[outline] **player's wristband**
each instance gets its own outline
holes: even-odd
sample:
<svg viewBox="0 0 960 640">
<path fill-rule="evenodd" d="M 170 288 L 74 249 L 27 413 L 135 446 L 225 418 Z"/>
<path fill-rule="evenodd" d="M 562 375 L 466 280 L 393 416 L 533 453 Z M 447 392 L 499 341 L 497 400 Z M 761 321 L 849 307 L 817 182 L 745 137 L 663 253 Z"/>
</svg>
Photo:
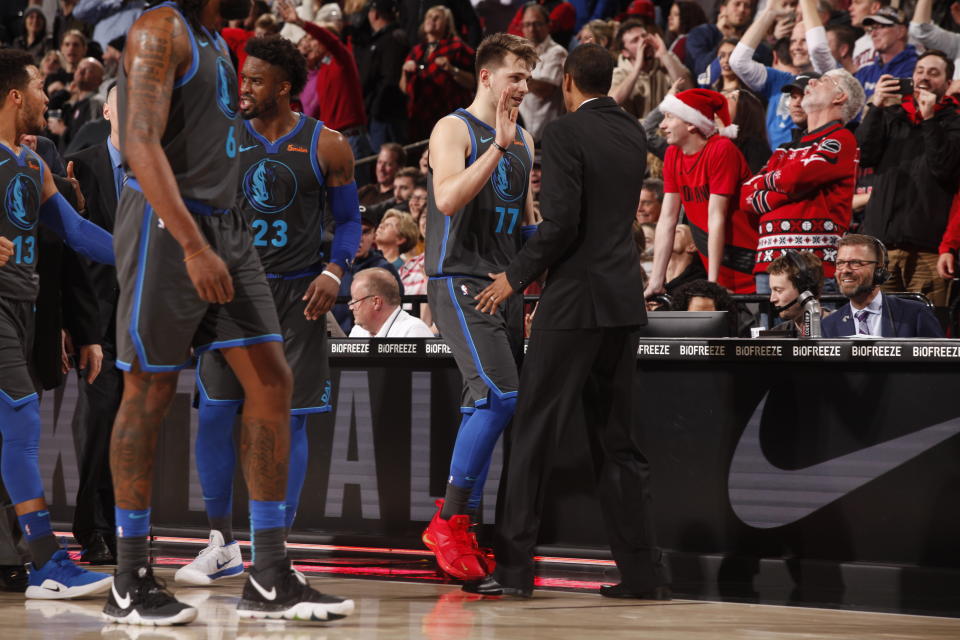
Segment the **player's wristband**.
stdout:
<svg viewBox="0 0 960 640">
<path fill-rule="evenodd" d="M 321 275 L 327 276 L 332 279 L 337 283 L 338 287 L 341 285 L 341 278 L 335 274 L 328 270 L 322 270 Z"/>
<path fill-rule="evenodd" d="M 498 150 L 501 154 L 506 154 L 508 149 L 500 145 L 495 141 L 492 141 L 492 146 Z"/>
</svg>

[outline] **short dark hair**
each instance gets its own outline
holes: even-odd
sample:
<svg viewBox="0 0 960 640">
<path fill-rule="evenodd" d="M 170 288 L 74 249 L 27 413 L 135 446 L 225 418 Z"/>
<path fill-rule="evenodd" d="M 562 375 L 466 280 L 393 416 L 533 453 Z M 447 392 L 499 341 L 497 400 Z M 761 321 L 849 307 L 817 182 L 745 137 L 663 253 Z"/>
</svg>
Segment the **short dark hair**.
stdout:
<svg viewBox="0 0 960 640">
<path fill-rule="evenodd" d="M 654 178 L 645 179 L 642 184 L 642 189 L 654 193 L 657 200 L 662 202 L 664 193 L 664 185 L 662 180 Z"/>
<path fill-rule="evenodd" d="M 943 60 L 946 66 L 945 75 L 946 80 L 948 83 L 953 79 L 955 68 L 955 64 L 953 60 L 947 56 L 945 52 L 935 49 L 928 49 L 917 58 L 917 63 L 927 57 L 937 57 Z"/>
<path fill-rule="evenodd" d="M 480 72 L 482 68 L 495 69 L 503 65 L 506 55 L 510 53 L 527 63 L 528 67 L 532 72 L 540 58 L 534 47 L 527 39 L 507 33 L 495 33 L 483 39 L 476 52 L 476 76 L 479 81 Z"/>
<path fill-rule="evenodd" d="M 695 297 L 702 297 L 712 299 L 717 311 L 729 311 L 733 314 L 737 313 L 736 304 L 727 289 L 713 282 L 702 279 L 698 279 L 678 287 L 674 292 L 671 305 L 673 310 L 680 311 L 687 311 L 691 300 Z"/>
<path fill-rule="evenodd" d="M 411 178 L 414 182 L 414 186 L 416 186 L 417 179 L 421 176 L 418 168 L 414 167 L 404 167 L 399 169 L 394 178 Z"/>
<path fill-rule="evenodd" d="M 4 104 L 8 94 L 12 90 L 25 90 L 30 80 L 27 67 L 36 65 L 33 56 L 25 51 L 18 49 L 0 49 L 0 107 Z"/>
<path fill-rule="evenodd" d="M 804 287 L 800 281 L 800 264 L 804 268 L 811 292 L 815 297 L 819 298 L 821 294 L 824 280 L 822 262 L 812 251 L 795 252 L 793 260 L 785 253 L 771 262 L 767 267 L 766 272 L 772 275 L 785 274 L 800 293 Z"/>
<path fill-rule="evenodd" d="M 639 28 L 646 30 L 648 29 L 648 25 L 643 21 L 636 18 L 631 18 L 624 21 L 617 30 L 614 41 L 615 43 L 614 49 L 618 52 L 622 51 L 623 47 L 623 37 L 631 30 Z"/>
<path fill-rule="evenodd" d="M 301 93 L 306 83 L 307 77 L 306 63 L 303 56 L 291 41 L 278 35 L 268 35 L 266 36 L 250 38 L 244 48 L 247 55 L 261 60 L 281 70 L 285 80 L 291 84 L 290 96 L 295 97 Z"/>
<path fill-rule="evenodd" d="M 886 266 L 888 259 L 886 248 L 881 241 L 874 237 L 864 234 L 849 233 L 840 238 L 837 245 L 838 250 L 845 246 L 865 246 L 870 247 L 880 266 Z"/>
<path fill-rule="evenodd" d="M 774 43 L 773 51 L 776 55 L 780 63 L 789 66 L 793 65 L 792 55 L 790 51 L 790 38 L 781 38 Z"/>
<path fill-rule="evenodd" d="M 610 90 L 614 66 L 614 60 L 607 49 L 597 44 L 591 43 L 579 45 L 568 55 L 564 64 L 564 73 L 572 76 L 573 81 L 579 90 L 585 94 L 592 95 L 606 95 Z"/>
<path fill-rule="evenodd" d="M 851 26 L 840 24 L 835 24 L 826 26 L 826 33 L 834 33 L 839 43 L 848 47 L 848 53 L 852 56 L 858 36 L 856 31 Z"/>
</svg>

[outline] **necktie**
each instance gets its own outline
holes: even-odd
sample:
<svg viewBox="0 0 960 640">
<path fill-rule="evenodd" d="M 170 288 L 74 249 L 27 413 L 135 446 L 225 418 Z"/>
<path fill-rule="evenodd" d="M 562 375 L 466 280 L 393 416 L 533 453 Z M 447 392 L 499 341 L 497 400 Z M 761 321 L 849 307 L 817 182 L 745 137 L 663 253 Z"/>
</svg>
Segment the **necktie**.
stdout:
<svg viewBox="0 0 960 640">
<path fill-rule="evenodd" d="M 114 167 L 115 187 L 118 200 L 123 187 L 126 181 L 126 177 L 121 165 Z"/>
<path fill-rule="evenodd" d="M 854 314 L 858 324 L 857 331 L 858 335 L 870 335 L 869 329 L 867 325 L 867 319 L 869 315 L 869 311 L 863 309 Z"/>
</svg>

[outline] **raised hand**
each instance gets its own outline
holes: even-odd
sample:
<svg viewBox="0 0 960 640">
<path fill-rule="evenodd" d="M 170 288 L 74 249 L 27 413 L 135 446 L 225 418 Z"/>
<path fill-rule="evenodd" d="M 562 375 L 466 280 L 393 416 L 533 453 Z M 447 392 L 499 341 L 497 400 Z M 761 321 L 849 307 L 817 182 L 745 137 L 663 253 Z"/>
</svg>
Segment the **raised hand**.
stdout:
<svg viewBox="0 0 960 640">
<path fill-rule="evenodd" d="M 516 90 L 512 88 L 507 88 L 502 92 L 497 106 L 496 117 L 496 131 L 495 140 L 497 144 L 504 148 L 508 148 L 512 144 L 515 139 L 517 130 L 518 107 L 514 105 L 514 99 L 516 95 Z"/>
<path fill-rule="evenodd" d="M 86 208 L 85 198 L 80 187 L 79 181 L 74 177 L 74 162 L 70 161 L 67 165 L 67 178 L 73 186 L 77 202 L 77 211 L 84 211 Z"/>
<path fill-rule="evenodd" d="M 299 25 L 303 22 L 299 15 L 298 15 L 294 6 L 287 0 L 278 0 L 275 6 L 277 9 L 281 18 L 284 22 Z"/>
</svg>

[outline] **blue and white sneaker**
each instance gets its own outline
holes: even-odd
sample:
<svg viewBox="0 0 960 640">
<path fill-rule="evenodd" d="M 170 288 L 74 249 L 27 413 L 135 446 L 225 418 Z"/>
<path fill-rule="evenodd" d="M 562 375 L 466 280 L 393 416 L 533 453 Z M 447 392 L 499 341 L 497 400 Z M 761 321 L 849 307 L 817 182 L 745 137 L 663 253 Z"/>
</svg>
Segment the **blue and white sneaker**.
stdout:
<svg viewBox="0 0 960 640">
<path fill-rule="evenodd" d="M 57 551 L 43 567 L 38 568 L 31 563 L 29 567 L 28 587 L 25 594 L 27 598 L 38 599 L 68 599 L 97 594 L 107 591 L 112 583 L 112 576 L 86 570 L 76 566 L 70 559 L 66 550 L 62 549 Z"/>
<path fill-rule="evenodd" d="M 208 544 L 192 562 L 180 568 L 175 574 L 174 579 L 177 584 L 203 586 L 211 584 L 213 581 L 241 574 L 244 568 L 239 545 L 235 540 L 225 546 L 222 534 L 218 531 L 211 530 Z"/>
</svg>

